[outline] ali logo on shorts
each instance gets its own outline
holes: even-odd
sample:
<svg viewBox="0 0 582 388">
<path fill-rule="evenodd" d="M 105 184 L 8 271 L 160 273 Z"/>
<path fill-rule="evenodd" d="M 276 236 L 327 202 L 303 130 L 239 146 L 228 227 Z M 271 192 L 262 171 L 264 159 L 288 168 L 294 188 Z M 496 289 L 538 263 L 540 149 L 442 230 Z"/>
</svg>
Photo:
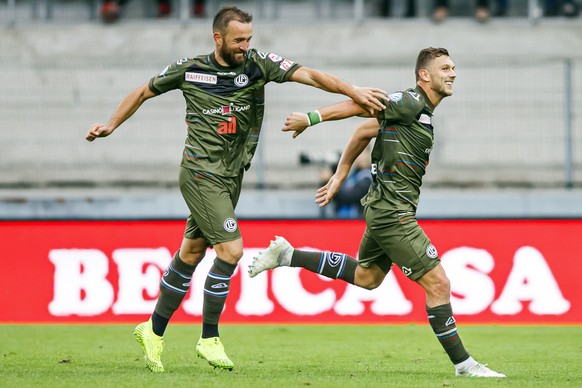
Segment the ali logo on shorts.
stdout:
<svg viewBox="0 0 582 388">
<path fill-rule="evenodd" d="M 224 221 L 223 226 L 225 230 L 226 231 L 231 233 L 237 230 L 237 221 L 232 218 L 228 218 Z"/>
<path fill-rule="evenodd" d="M 227 118 L 227 121 L 219 123 L 218 126 L 217 132 L 222 135 L 227 134 L 236 134 L 237 130 L 237 121 L 235 116 L 234 116 Z"/>
<path fill-rule="evenodd" d="M 426 253 L 429 258 L 434 259 L 438 257 L 438 253 L 436 248 L 434 245 L 430 244 L 429 244 L 426 249 Z"/>
</svg>

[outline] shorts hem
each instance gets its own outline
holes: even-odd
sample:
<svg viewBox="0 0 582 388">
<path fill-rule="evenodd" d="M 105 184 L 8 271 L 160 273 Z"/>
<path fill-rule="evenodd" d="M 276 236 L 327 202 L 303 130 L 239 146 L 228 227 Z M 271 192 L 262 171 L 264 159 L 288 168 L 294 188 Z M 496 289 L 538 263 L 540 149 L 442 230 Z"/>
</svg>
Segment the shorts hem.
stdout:
<svg viewBox="0 0 582 388">
<path fill-rule="evenodd" d="M 410 276 L 409 279 L 415 281 L 416 281 L 433 269 L 440 263 L 440 260 L 434 260 L 434 265 L 429 266 L 424 268 L 424 271 L 415 273 L 414 276 Z"/>
</svg>

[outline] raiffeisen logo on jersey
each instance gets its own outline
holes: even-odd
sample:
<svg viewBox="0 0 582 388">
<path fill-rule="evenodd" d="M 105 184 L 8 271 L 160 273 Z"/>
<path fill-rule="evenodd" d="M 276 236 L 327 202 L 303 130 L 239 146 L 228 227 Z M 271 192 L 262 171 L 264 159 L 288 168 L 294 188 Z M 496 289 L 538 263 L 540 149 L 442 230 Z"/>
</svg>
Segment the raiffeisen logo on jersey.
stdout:
<svg viewBox="0 0 582 388">
<path fill-rule="evenodd" d="M 186 72 L 185 75 L 185 80 L 189 82 L 198 83 L 213 84 L 217 84 L 217 76 L 215 75 L 199 73 Z"/>
</svg>

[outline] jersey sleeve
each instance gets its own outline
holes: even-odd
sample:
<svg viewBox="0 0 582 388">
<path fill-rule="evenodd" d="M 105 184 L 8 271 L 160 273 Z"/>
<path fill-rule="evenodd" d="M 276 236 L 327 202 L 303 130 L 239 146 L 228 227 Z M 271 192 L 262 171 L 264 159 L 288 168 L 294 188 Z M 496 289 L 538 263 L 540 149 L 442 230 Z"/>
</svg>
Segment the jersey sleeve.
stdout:
<svg viewBox="0 0 582 388">
<path fill-rule="evenodd" d="M 264 75 L 267 82 L 271 82 L 271 81 L 279 83 L 287 82 L 291 76 L 301 65 L 291 60 L 282 57 L 274 53 L 264 53 L 257 51 L 254 52 L 256 62 L 263 72 Z"/>
<path fill-rule="evenodd" d="M 149 84 L 149 88 L 157 95 L 179 88 L 184 78 L 184 74 L 188 66 L 188 57 L 177 61 L 167 66 L 157 75 L 150 79 Z"/>
<path fill-rule="evenodd" d="M 386 104 L 386 109 L 379 112 L 378 118 L 381 120 L 386 120 L 391 122 L 407 124 L 417 119 L 415 118 L 422 109 L 424 105 L 424 98 L 412 90 L 408 90 L 404 92 L 396 92 L 389 95 Z"/>
</svg>

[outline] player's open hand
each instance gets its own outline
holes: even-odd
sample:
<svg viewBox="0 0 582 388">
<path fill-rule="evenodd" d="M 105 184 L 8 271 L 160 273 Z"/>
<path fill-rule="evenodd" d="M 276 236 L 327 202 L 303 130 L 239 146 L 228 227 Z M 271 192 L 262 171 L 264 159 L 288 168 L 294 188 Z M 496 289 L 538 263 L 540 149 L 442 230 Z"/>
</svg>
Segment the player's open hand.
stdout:
<svg viewBox="0 0 582 388">
<path fill-rule="evenodd" d="M 113 129 L 109 128 L 102 124 L 93 124 L 90 129 L 86 135 L 86 140 L 90 142 L 91 142 L 97 138 L 109 136 L 113 131 Z"/>
<path fill-rule="evenodd" d="M 338 192 L 341 187 L 343 183 L 344 179 L 341 179 L 335 174 L 330 177 L 328 182 L 323 186 L 317 190 L 315 197 L 316 197 L 315 202 L 321 207 L 328 205 L 333 199 Z"/>
<path fill-rule="evenodd" d="M 356 103 L 366 110 L 372 114 L 376 111 L 382 110 L 386 108 L 383 101 L 387 98 L 386 96 L 386 92 L 378 88 L 360 87 L 354 86 L 354 94 L 352 98 Z"/>
<path fill-rule="evenodd" d="M 292 138 L 295 138 L 301 134 L 309 125 L 309 121 L 306 113 L 297 112 L 293 112 L 287 117 L 282 131 L 287 132 L 293 132 Z"/>
</svg>

